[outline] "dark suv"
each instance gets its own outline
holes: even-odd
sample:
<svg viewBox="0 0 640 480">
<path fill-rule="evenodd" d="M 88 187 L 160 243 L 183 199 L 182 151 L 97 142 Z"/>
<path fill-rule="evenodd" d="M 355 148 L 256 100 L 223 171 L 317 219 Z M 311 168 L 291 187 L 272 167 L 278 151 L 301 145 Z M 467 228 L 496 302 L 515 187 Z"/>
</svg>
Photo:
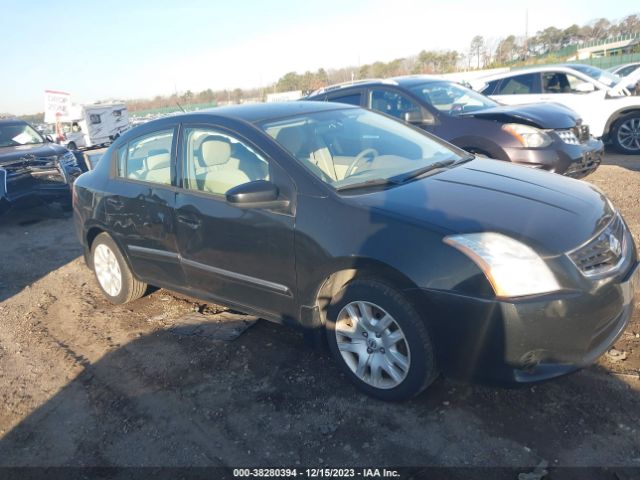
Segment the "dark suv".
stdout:
<svg viewBox="0 0 640 480">
<path fill-rule="evenodd" d="M 504 106 L 485 96 L 454 82 L 427 76 L 408 76 L 382 80 L 369 80 L 327 87 L 312 93 L 306 100 L 320 100 L 345 103 L 361 106 L 398 118 L 430 132 L 474 154 L 550 171 L 577 178 L 583 177 L 594 171 L 600 163 L 603 155 L 603 143 L 590 136 L 589 130 L 574 111 L 560 105 L 546 103 L 514 106 Z"/>
<path fill-rule="evenodd" d="M 0 213 L 4 212 L 14 205 L 46 201 L 61 201 L 70 205 L 71 199 L 71 184 L 82 172 L 78 165 L 74 154 L 65 148 L 52 142 L 23 120 L 0 120 Z"/>
</svg>

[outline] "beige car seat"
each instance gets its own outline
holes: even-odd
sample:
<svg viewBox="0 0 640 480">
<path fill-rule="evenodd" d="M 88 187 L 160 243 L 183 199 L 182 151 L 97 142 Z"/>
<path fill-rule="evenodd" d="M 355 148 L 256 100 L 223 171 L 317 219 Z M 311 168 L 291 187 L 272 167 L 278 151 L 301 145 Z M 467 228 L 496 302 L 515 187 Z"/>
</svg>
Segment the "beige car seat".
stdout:
<svg viewBox="0 0 640 480">
<path fill-rule="evenodd" d="M 244 183 L 250 182 L 251 178 L 246 173 L 239 169 L 239 162 L 235 161 L 231 161 L 231 145 L 224 137 L 216 136 L 211 136 L 204 139 L 200 146 L 200 155 L 201 165 L 196 166 L 196 180 L 199 190 L 219 194 L 224 194 L 231 188 Z"/>
<path fill-rule="evenodd" d="M 321 171 L 326 176 L 333 180 L 337 180 L 337 176 L 334 165 L 332 155 L 327 147 L 320 145 L 318 141 L 313 139 L 303 127 L 287 127 L 280 130 L 276 136 L 276 141 L 292 153 L 297 158 L 307 162 Z"/>
</svg>

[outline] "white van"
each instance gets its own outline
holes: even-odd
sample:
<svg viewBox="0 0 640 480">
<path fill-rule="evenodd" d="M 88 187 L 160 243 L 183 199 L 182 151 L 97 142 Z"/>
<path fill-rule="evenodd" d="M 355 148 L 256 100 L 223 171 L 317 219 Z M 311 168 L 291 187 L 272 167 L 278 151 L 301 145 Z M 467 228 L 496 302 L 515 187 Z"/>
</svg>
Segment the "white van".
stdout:
<svg viewBox="0 0 640 480">
<path fill-rule="evenodd" d="M 110 143 L 129 127 L 129 120 L 127 108 L 124 103 L 108 103 L 104 104 L 80 105 L 71 108 L 70 117 L 71 127 L 65 134 L 66 139 L 62 143 L 71 150 L 82 148 L 88 148 L 99 145 L 104 145 Z"/>
</svg>

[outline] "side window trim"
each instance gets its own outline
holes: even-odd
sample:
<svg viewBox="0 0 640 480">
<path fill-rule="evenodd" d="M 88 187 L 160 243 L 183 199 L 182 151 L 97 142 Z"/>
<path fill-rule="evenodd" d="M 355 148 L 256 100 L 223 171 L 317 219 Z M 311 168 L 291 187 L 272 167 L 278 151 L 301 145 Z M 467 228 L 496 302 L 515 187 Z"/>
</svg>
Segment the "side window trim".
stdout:
<svg viewBox="0 0 640 480">
<path fill-rule="evenodd" d="M 177 169 L 176 165 L 177 157 L 177 144 L 179 132 L 179 124 L 173 124 L 162 128 L 146 131 L 124 143 L 114 153 L 115 159 L 114 163 L 116 167 L 112 169 L 112 178 L 122 181 L 152 185 L 168 188 L 175 188 L 177 185 Z M 164 131 L 172 131 L 172 140 L 170 150 L 170 184 L 167 184 L 140 179 L 131 178 L 126 174 L 129 157 L 129 145 L 134 142 L 145 137 L 162 132 Z M 120 163 L 120 152 L 123 148 L 125 154 L 123 166 Z M 120 170 L 124 166 L 124 172 Z"/>
</svg>

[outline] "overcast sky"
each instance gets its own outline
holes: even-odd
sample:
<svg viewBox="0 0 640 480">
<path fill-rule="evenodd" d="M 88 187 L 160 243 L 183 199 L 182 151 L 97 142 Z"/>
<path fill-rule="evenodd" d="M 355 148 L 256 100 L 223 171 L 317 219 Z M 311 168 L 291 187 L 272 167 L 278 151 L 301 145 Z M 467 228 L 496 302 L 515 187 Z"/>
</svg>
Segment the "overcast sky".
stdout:
<svg viewBox="0 0 640 480">
<path fill-rule="evenodd" d="M 286 72 L 336 68 L 413 55 L 424 49 L 467 49 L 474 34 L 496 39 L 510 34 L 524 35 L 527 9 L 530 34 L 552 25 L 561 28 L 603 17 L 613 20 L 640 11 L 637 0 L 596 1 L 592 0 L 522 0 L 506 2 L 478 2 L 474 0 L 426 1 L 410 0 L 272 0 L 260 1 L 140 0 L 91 2 L 66 0 L 48 1 L 0 0 L 0 37 L 2 41 L 2 73 L 0 77 L 0 112 L 19 114 L 43 111 L 43 90 L 48 89 L 67 91 L 77 103 L 113 98 L 125 99 L 192 90 L 259 87 L 271 84 Z"/>
</svg>

